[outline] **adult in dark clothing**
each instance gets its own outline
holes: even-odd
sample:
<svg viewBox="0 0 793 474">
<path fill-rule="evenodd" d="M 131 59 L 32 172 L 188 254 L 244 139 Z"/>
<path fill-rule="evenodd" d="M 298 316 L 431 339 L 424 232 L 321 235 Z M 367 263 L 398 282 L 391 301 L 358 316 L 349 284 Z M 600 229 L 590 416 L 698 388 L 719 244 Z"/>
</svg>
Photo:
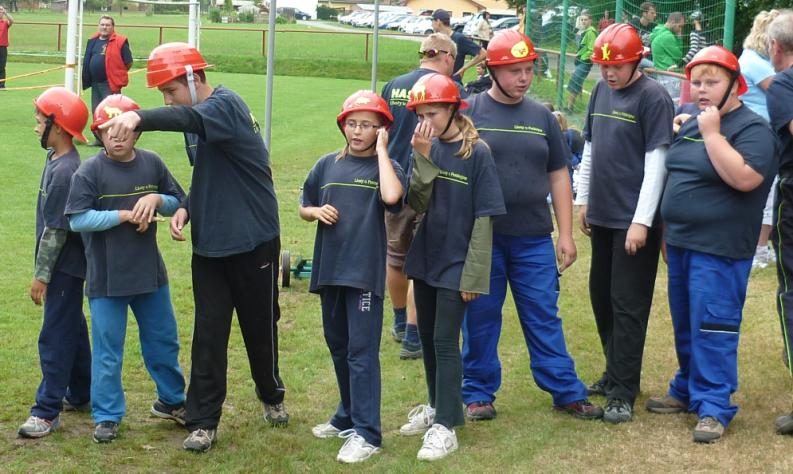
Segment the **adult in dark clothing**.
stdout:
<svg viewBox="0 0 793 474">
<path fill-rule="evenodd" d="M 109 16 L 101 16 L 99 23 L 99 31 L 90 38 L 87 44 L 83 62 L 82 77 L 83 89 L 92 88 L 92 95 L 91 112 L 95 111 L 97 105 L 108 96 L 112 94 L 120 94 L 122 88 L 128 84 L 128 70 L 132 67 L 133 60 L 128 41 L 124 35 L 116 33 L 114 19 Z"/>
<path fill-rule="evenodd" d="M 411 160 L 412 150 L 411 141 L 418 121 L 416 114 L 406 108 L 409 92 L 420 77 L 433 72 L 451 76 L 457 51 L 456 45 L 447 35 L 440 33 L 432 33 L 422 43 L 419 50 L 420 66 L 415 70 L 392 79 L 383 87 L 381 96 L 388 104 L 394 120 L 389 130 L 388 151 L 391 158 L 397 162 L 407 174 L 412 168 Z M 393 307 L 394 317 L 391 333 L 395 340 L 401 342 L 400 359 L 417 359 L 423 356 L 417 328 L 415 307 L 408 279 L 404 272 L 405 258 L 420 220 L 420 215 L 408 205 L 404 205 L 398 213 L 385 212 L 385 217 L 387 236 L 387 284 Z"/>
<path fill-rule="evenodd" d="M 485 60 L 486 56 L 486 50 L 471 39 L 466 37 L 460 32 L 453 31 L 450 25 L 450 14 L 447 10 L 438 9 L 433 12 L 432 17 L 432 27 L 435 32 L 448 35 L 457 46 L 457 54 L 455 60 L 452 78 L 458 83 L 462 83 L 462 78 L 466 70 Z M 464 62 L 467 56 L 474 57 L 470 61 Z"/>
<path fill-rule="evenodd" d="M 781 324 L 785 353 L 785 363 L 793 376 L 793 350 L 791 338 L 793 334 L 793 262 L 790 245 L 793 240 L 793 37 L 793 11 L 785 10 L 769 26 L 768 30 L 770 59 L 777 72 L 767 90 L 767 104 L 771 127 L 780 139 L 781 151 L 779 157 L 779 178 L 777 186 L 773 219 L 776 229 L 772 233 L 772 241 L 777 257 L 777 269 L 779 285 L 777 292 L 777 308 Z M 793 411 L 789 414 L 776 419 L 775 426 L 779 434 L 793 434 Z"/>
<path fill-rule="evenodd" d="M 168 107 L 124 113 L 102 126 L 114 136 L 123 137 L 136 131 L 158 130 L 183 132 L 190 162 L 194 166 L 190 192 L 172 218 L 170 230 L 173 240 L 184 241 L 184 226 L 191 220 L 193 249 L 192 268 L 195 314 L 190 381 L 186 404 L 186 426 L 191 433 L 182 445 L 186 450 L 204 452 L 214 443 L 226 393 L 227 352 L 233 312 L 236 311 L 245 344 L 257 395 L 264 405 L 264 420 L 275 426 L 286 426 L 289 417 L 283 402 L 286 389 L 279 375 L 277 322 L 280 316 L 277 282 L 280 254 L 280 227 L 268 151 L 259 132 L 259 125 L 240 96 L 223 86 L 212 88 L 206 81 L 204 70 L 209 67 L 196 49 L 184 43 L 167 43 L 154 49 L 147 60 L 147 86 L 159 88 Z"/>
</svg>

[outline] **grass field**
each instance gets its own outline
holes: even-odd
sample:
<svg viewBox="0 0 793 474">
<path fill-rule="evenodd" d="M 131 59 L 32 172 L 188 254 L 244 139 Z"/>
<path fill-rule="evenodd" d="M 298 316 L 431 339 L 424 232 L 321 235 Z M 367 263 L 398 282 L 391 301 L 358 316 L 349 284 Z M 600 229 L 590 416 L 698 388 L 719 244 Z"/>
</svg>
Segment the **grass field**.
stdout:
<svg viewBox="0 0 793 474">
<path fill-rule="evenodd" d="M 468 424 L 458 431 L 461 450 L 446 460 L 429 465 L 414 460 L 421 439 L 400 437 L 397 432 L 410 408 L 426 399 L 421 362 L 399 361 L 398 347 L 383 330 L 381 357 L 383 380 L 382 418 L 385 437 L 383 453 L 362 467 L 342 467 L 334 461 L 341 440 L 316 440 L 309 434 L 312 425 L 328 420 L 337 402 L 332 364 L 322 337 L 318 297 L 309 294 L 304 280 L 281 292 L 281 367 L 292 419 L 287 429 L 271 429 L 262 421 L 239 331 L 233 329 L 229 352 L 229 388 L 216 449 L 199 457 L 180 450 L 185 432 L 172 424 L 149 418 L 148 409 L 156 394 L 141 361 L 136 325 L 129 322 L 124 370 L 127 410 L 119 440 L 108 446 L 91 442 L 92 421 L 88 415 L 63 414 L 64 430 L 37 442 L 16 438 L 16 429 L 27 416 L 40 377 L 36 343 L 42 311 L 30 302 L 28 292 L 32 271 L 35 198 L 44 156 L 33 133 L 33 91 L 7 91 L 0 96 L 0 175 L 5 177 L 0 196 L 0 266 L 6 275 L 0 291 L 0 377 L 3 399 L 0 409 L 0 472 L 153 472 L 157 471 L 256 472 L 339 472 L 349 470 L 387 472 L 673 472 L 678 471 L 791 472 L 791 439 L 773 434 L 773 417 L 790 410 L 791 383 L 781 360 L 781 342 L 773 302 L 775 278 L 772 268 L 753 273 L 747 300 L 739 359 L 741 388 L 734 398 L 741 410 L 721 442 L 710 447 L 691 443 L 692 415 L 657 416 L 641 409 L 647 396 L 663 392 L 676 366 L 665 288 L 666 272 L 661 264 L 645 352 L 642 390 L 633 422 L 617 426 L 578 421 L 551 411 L 551 399 L 533 383 L 525 347 L 511 300 L 506 303 L 500 351 L 504 382 L 496 403 L 500 416 L 493 422 Z M 310 257 L 315 226 L 299 220 L 296 209 L 300 183 L 318 156 L 344 145 L 334 120 L 342 100 L 355 90 L 369 86 L 367 81 L 277 76 L 275 84 L 272 165 L 280 206 L 283 248 Z M 561 280 L 560 314 L 564 321 L 568 345 L 582 379 L 588 383 L 599 376 L 603 362 L 588 299 L 587 284 L 590 249 L 587 240 L 576 231 L 580 259 Z M 159 232 L 160 247 L 168 268 L 182 347 L 179 360 L 188 374 L 193 309 L 189 268 L 190 244 L 172 242 L 163 227 Z M 145 133 L 138 145 L 158 151 L 182 185 L 189 186 L 190 172 L 179 134 Z M 242 94 L 259 120 L 264 118 L 264 76 L 209 72 L 209 82 L 228 86 Z M 143 74 L 135 74 L 126 92 L 144 107 L 161 105 L 159 93 L 144 88 Z M 62 82 L 61 72 L 19 80 L 17 86 Z M 45 69 L 46 65 L 11 63 L 9 75 Z M 84 160 L 97 149 L 80 146 Z"/>
</svg>

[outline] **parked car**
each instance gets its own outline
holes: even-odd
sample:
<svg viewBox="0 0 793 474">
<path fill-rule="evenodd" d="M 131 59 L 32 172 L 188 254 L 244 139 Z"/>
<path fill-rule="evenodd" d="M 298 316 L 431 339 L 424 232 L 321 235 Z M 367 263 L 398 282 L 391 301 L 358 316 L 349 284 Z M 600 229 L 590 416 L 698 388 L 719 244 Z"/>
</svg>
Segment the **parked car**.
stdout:
<svg viewBox="0 0 793 474">
<path fill-rule="evenodd" d="M 357 27 L 366 27 L 368 22 L 370 26 L 373 19 L 373 12 L 367 12 L 352 20 L 351 25 Z"/>
<path fill-rule="evenodd" d="M 353 20 L 354 20 L 368 13 L 362 10 L 358 10 L 353 12 L 348 15 L 343 15 L 338 18 L 338 21 L 343 24 L 351 25 Z"/>
<path fill-rule="evenodd" d="M 464 15 L 460 17 L 452 17 L 450 20 L 450 25 L 453 31 L 461 32 L 467 23 L 473 17 L 472 13 L 467 15 Z"/>
<path fill-rule="evenodd" d="M 410 25 L 409 31 L 405 31 L 412 34 L 429 34 L 433 33 L 432 23 L 432 19 L 429 17 L 419 17 L 419 20 L 414 22 Z"/>
<path fill-rule="evenodd" d="M 380 27 L 394 30 L 398 29 L 399 25 L 407 18 L 411 17 L 411 15 L 402 13 L 395 16 L 389 19 L 385 26 Z"/>
<path fill-rule="evenodd" d="M 465 36 L 474 37 L 478 30 L 479 22 L 483 20 L 484 10 L 474 15 L 465 25 L 462 32 Z M 510 10 L 487 10 L 490 14 L 490 23 L 503 18 L 515 16 L 515 12 Z"/>
<path fill-rule="evenodd" d="M 302 20 L 309 20 L 313 17 L 310 14 L 304 11 L 297 9 L 295 9 L 295 19 Z"/>
<path fill-rule="evenodd" d="M 402 21 L 397 29 L 400 31 L 406 33 L 410 30 L 412 30 L 412 25 L 416 22 L 420 21 L 424 17 L 412 16 Z"/>
<path fill-rule="evenodd" d="M 520 19 L 517 17 L 507 17 L 495 21 L 491 21 L 491 27 L 494 33 L 501 30 L 506 29 L 512 28 L 520 23 Z"/>
</svg>

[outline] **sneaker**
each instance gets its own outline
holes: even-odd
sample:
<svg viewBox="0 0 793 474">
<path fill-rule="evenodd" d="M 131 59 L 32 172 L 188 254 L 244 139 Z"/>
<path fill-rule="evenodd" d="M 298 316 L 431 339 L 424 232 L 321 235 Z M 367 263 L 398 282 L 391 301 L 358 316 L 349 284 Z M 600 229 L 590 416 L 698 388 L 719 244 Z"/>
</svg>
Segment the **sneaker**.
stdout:
<svg viewBox="0 0 793 474">
<path fill-rule="evenodd" d="M 497 413 L 496 410 L 491 402 L 486 402 L 480 401 L 468 404 L 466 408 L 466 415 L 470 420 L 475 421 L 491 420 L 496 418 Z"/>
<path fill-rule="evenodd" d="M 793 413 L 778 417 L 775 421 L 775 427 L 778 434 L 788 435 L 793 434 Z"/>
<path fill-rule="evenodd" d="M 752 264 L 752 268 L 756 268 L 763 269 L 768 267 L 769 263 L 772 263 L 773 258 L 775 261 L 775 256 L 772 250 L 767 246 L 756 246 L 756 252 L 753 258 Z"/>
<path fill-rule="evenodd" d="M 393 338 L 395 341 L 400 343 L 404 340 L 406 332 L 404 325 L 400 329 L 395 326 L 391 326 L 391 334 Z"/>
<path fill-rule="evenodd" d="M 340 462 L 347 463 L 356 463 L 364 461 L 371 457 L 371 456 L 380 452 L 381 448 L 375 446 L 369 443 L 353 429 L 348 429 L 338 433 L 338 437 L 347 439 L 339 450 L 336 460 Z"/>
<path fill-rule="evenodd" d="M 76 405 L 69 402 L 65 396 L 62 400 L 62 412 L 73 412 L 90 413 L 91 409 L 91 405 L 90 400 L 82 404 Z"/>
<path fill-rule="evenodd" d="M 603 416 L 603 421 L 615 424 L 626 422 L 632 419 L 633 408 L 627 401 L 619 399 L 613 398 L 608 400 L 607 406 Z"/>
<path fill-rule="evenodd" d="M 715 417 L 706 416 L 699 419 L 693 433 L 693 438 L 694 442 L 703 443 L 713 443 L 718 441 L 724 433 L 724 426 Z"/>
<path fill-rule="evenodd" d="M 158 399 L 155 401 L 150 410 L 151 414 L 156 417 L 164 419 L 172 420 L 183 426 L 185 425 L 185 408 L 183 403 L 176 405 L 169 405 Z"/>
<path fill-rule="evenodd" d="M 109 443 L 118 437 L 118 432 L 119 424 L 111 421 L 102 421 L 95 426 L 93 437 L 94 442 L 99 443 Z"/>
<path fill-rule="evenodd" d="M 646 409 L 651 412 L 659 414 L 670 414 L 681 413 L 687 410 L 687 405 L 681 401 L 668 394 L 663 396 L 650 397 L 646 402 Z"/>
<path fill-rule="evenodd" d="M 217 433 L 217 429 L 198 429 L 191 432 L 190 434 L 183 443 L 183 449 L 190 451 L 202 453 L 207 451 L 211 448 L 215 441 Z"/>
<path fill-rule="evenodd" d="M 605 371 L 599 380 L 591 384 L 587 389 L 587 395 L 590 396 L 598 395 L 601 396 L 606 396 L 606 387 L 607 377 Z"/>
<path fill-rule="evenodd" d="M 417 457 L 418 460 L 434 461 L 440 459 L 457 450 L 458 446 L 456 435 L 454 430 L 450 430 L 444 426 L 439 424 L 433 424 L 431 428 L 424 434 L 422 446 L 418 452 Z"/>
<path fill-rule="evenodd" d="M 332 425 L 330 422 L 317 425 L 312 428 L 312 433 L 315 437 L 324 439 L 329 438 L 337 437 L 341 431 L 341 430 Z"/>
<path fill-rule="evenodd" d="M 48 435 L 52 432 L 57 430 L 60 426 L 59 416 L 52 420 L 49 420 L 34 416 L 30 416 L 25 423 L 21 425 L 18 431 L 19 436 L 26 438 L 40 438 Z"/>
<path fill-rule="evenodd" d="M 400 427 L 400 434 L 405 436 L 418 435 L 423 434 L 434 424 L 435 409 L 427 405 L 419 405 L 411 410 L 408 415 L 408 423 Z"/>
<path fill-rule="evenodd" d="M 286 427 L 289 420 L 289 415 L 283 402 L 275 404 L 271 404 L 263 403 L 264 407 L 264 419 L 275 427 Z"/>
<path fill-rule="evenodd" d="M 576 418 L 586 420 L 599 419 L 603 417 L 604 412 L 602 408 L 594 405 L 585 399 L 560 406 L 554 406 L 554 410 L 566 413 Z"/>
<path fill-rule="evenodd" d="M 405 360 L 410 360 L 422 358 L 423 354 L 422 346 L 420 342 L 414 344 L 410 342 L 406 339 L 402 339 L 402 344 L 399 355 L 400 359 Z"/>
</svg>

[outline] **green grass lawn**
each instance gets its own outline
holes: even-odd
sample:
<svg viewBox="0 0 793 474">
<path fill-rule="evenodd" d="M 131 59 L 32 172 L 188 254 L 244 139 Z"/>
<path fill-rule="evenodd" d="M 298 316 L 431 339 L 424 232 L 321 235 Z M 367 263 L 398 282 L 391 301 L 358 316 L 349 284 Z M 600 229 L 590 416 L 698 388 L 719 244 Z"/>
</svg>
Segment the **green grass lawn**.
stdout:
<svg viewBox="0 0 793 474">
<path fill-rule="evenodd" d="M 142 362 L 136 324 L 129 322 L 123 379 L 128 403 L 120 439 L 108 446 L 91 442 L 92 421 L 87 414 L 63 414 L 64 430 L 40 441 L 18 440 L 16 430 L 27 416 L 40 377 L 36 341 L 43 311 L 30 302 L 28 292 L 33 266 L 35 199 L 44 157 L 33 132 L 33 100 L 37 91 L 8 91 L 0 96 L 0 175 L 5 176 L 0 198 L 0 266 L 6 274 L 0 293 L 0 377 L 3 399 L 0 411 L 0 471 L 129 472 L 260 472 L 341 472 L 346 470 L 400 472 L 562 472 L 791 471 L 793 460 L 787 454 L 793 440 L 773 434 L 773 417 L 790 410 L 791 383 L 781 360 L 781 341 L 773 301 L 775 278 L 772 268 L 753 273 L 747 300 L 740 351 L 740 389 L 734 399 L 742 408 L 721 443 L 709 447 L 691 443 L 694 416 L 654 416 L 641 409 L 647 396 L 663 392 L 676 364 L 665 288 L 666 268 L 661 264 L 646 346 L 642 390 L 633 422 L 618 426 L 578 421 L 551 411 L 551 398 L 534 384 L 513 304 L 506 302 L 500 352 L 504 380 L 496 404 L 500 415 L 494 422 L 470 423 L 458 431 L 461 450 L 444 461 L 429 465 L 414 460 L 421 439 L 400 437 L 397 431 L 411 407 L 427 400 L 421 362 L 398 360 L 398 347 L 387 334 L 391 316 L 387 310 L 381 353 L 383 384 L 382 412 L 384 452 L 361 467 L 341 467 L 334 459 L 342 440 L 316 440 L 309 428 L 328 419 L 338 400 L 330 357 L 323 341 L 318 297 L 307 292 L 306 281 L 296 281 L 281 293 L 281 367 L 292 419 L 287 429 L 270 429 L 262 420 L 239 331 L 233 329 L 229 352 L 228 391 L 217 447 L 201 457 L 182 451 L 181 442 L 187 433 L 173 424 L 150 418 L 147 411 L 156 394 Z M 317 157 L 344 145 L 334 120 L 343 99 L 369 82 L 317 78 L 275 77 L 272 166 L 280 204 L 283 248 L 310 257 L 315 226 L 301 221 L 296 214 L 299 186 Z M 588 383 L 598 377 L 604 366 L 588 298 L 587 282 L 590 253 L 588 241 L 576 232 L 580 259 L 561 279 L 560 314 L 564 321 L 568 345 L 581 378 Z M 188 374 L 193 309 L 189 263 L 190 244 L 171 242 L 164 227 L 159 229 L 160 246 L 168 269 L 182 348 L 179 359 Z M 138 145 L 157 151 L 186 188 L 190 182 L 190 171 L 179 134 L 145 133 Z M 209 72 L 210 83 L 229 86 L 241 94 L 261 121 L 264 116 L 264 76 Z M 158 92 L 145 89 L 143 74 L 135 74 L 126 93 L 148 108 L 162 103 Z M 17 81 L 21 86 L 61 82 L 62 72 Z M 44 69 L 47 65 L 11 63 L 8 75 Z M 78 147 L 84 159 L 96 152 L 96 148 Z"/>
</svg>

